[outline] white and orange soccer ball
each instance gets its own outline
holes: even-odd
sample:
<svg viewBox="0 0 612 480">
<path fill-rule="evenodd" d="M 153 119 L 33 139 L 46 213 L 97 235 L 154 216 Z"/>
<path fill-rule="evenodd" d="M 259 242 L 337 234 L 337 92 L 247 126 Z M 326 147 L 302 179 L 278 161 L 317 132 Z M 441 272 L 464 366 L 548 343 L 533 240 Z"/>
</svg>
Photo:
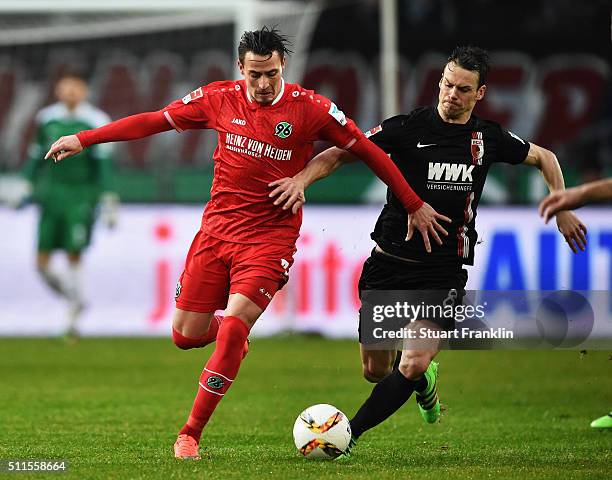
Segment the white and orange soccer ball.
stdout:
<svg viewBox="0 0 612 480">
<path fill-rule="evenodd" d="M 311 459 L 333 459 L 341 455 L 348 447 L 351 437 L 351 432 L 349 420 L 345 414 L 332 405 L 326 404 L 317 404 L 307 408 L 296 419 L 293 430 L 294 442 L 299 452 L 305 457 Z"/>
</svg>

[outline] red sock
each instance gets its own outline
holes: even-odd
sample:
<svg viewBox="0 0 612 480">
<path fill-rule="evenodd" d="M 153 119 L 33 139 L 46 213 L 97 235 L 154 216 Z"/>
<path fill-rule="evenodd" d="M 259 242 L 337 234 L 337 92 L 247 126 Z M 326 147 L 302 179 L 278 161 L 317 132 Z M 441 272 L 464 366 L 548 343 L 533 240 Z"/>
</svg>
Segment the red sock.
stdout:
<svg viewBox="0 0 612 480">
<path fill-rule="evenodd" d="M 202 347 L 215 341 L 217 336 L 220 324 L 223 320 L 223 316 L 215 315 L 211 320 L 208 331 L 204 336 L 197 338 L 192 338 L 184 336 L 173 328 L 173 341 L 175 345 L 182 349 L 188 349 Z"/>
<path fill-rule="evenodd" d="M 187 434 L 199 441 L 202 431 L 215 409 L 234 380 L 238 372 L 243 357 L 244 345 L 249 333 L 249 329 L 244 322 L 237 317 L 229 316 L 224 318 L 217 336 L 217 344 L 215 350 L 206 365 L 200 377 L 199 388 L 188 421 L 178 434 Z"/>
</svg>

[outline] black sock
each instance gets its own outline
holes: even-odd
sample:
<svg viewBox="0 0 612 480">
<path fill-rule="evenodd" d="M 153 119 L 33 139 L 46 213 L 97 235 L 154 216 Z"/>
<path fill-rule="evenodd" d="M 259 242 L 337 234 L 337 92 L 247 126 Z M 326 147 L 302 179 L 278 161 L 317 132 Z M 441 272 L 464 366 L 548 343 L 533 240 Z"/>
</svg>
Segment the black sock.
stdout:
<svg viewBox="0 0 612 480">
<path fill-rule="evenodd" d="M 410 397 L 415 387 L 421 383 L 422 378 L 415 381 L 407 379 L 398 369 L 394 369 L 391 373 L 377 384 L 368 398 L 362 405 L 354 417 L 350 421 L 352 434 L 356 439 L 366 431 L 376 426 L 384 421 L 402 406 Z"/>
</svg>

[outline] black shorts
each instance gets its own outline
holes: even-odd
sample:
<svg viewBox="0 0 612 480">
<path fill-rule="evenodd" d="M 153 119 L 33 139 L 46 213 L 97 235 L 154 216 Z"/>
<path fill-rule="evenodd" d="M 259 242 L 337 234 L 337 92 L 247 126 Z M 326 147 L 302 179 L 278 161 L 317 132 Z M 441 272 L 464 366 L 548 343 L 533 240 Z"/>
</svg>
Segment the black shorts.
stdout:
<svg viewBox="0 0 612 480">
<path fill-rule="evenodd" d="M 359 337 L 362 344 L 362 323 L 368 320 L 364 318 L 364 293 L 378 290 L 393 291 L 397 293 L 406 292 L 406 297 L 412 302 L 444 306 L 448 305 L 450 299 L 453 305 L 462 305 L 468 276 L 467 271 L 462 264 L 431 264 L 423 262 L 411 262 L 397 259 L 373 250 L 371 256 L 365 261 L 359 281 L 359 293 L 361 301 Z M 455 328 L 455 317 L 433 315 L 425 318 L 445 330 L 451 330 Z"/>
</svg>

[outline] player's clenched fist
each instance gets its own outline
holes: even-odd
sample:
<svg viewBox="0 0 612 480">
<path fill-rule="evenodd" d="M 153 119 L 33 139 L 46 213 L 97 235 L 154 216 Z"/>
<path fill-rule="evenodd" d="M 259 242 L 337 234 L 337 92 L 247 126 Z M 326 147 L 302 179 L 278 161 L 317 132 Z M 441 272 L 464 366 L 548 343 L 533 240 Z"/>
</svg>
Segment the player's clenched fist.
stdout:
<svg viewBox="0 0 612 480">
<path fill-rule="evenodd" d="M 45 160 L 52 157 L 56 163 L 64 159 L 75 155 L 79 153 L 83 150 L 83 146 L 76 135 L 62 136 L 55 142 L 51 146 L 49 150 L 45 156 Z"/>
</svg>

